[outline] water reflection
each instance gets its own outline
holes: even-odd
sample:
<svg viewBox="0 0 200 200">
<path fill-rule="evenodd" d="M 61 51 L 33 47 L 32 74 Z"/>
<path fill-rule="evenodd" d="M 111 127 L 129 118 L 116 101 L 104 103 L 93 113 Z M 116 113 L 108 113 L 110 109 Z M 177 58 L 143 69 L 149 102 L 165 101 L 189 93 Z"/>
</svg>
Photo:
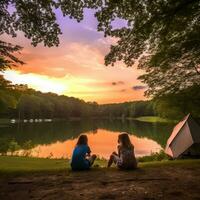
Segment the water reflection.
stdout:
<svg viewBox="0 0 200 200">
<path fill-rule="evenodd" d="M 98 129 L 96 133 L 89 132 L 84 134 L 87 134 L 89 140 L 89 144 L 91 148 L 92 152 L 100 156 L 101 157 L 108 158 L 113 151 L 117 151 L 116 146 L 117 148 L 117 143 L 118 133 L 116 132 L 109 131 L 102 129 Z M 64 157 L 70 158 L 74 147 L 76 145 L 77 139 L 70 139 L 72 140 L 67 140 L 64 142 L 57 142 L 53 144 L 47 145 L 40 145 L 33 149 L 33 156 L 43 157 L 47 157 L 51 154 L 51 157 L 59 158 Z M 152 152 L 157 152 L 161 150 L 162 148 L 158 143 L 152 140 L 145 138 L 139 138 L 133 135 L 129 135 L 132 142 L 135 147 L 135 152 L 136 156 L 141 156 L 150 154 Z"/>
<path fill-rule="evenodd" d="M 13 124 L 7 127 L 0 127 L 0 140 L 4 140 L 13 139 L 21 146 L 27 141 L 32 141 L 31 148 L 32 148 L 31 155 L 41 157 L 70 157 L 72 151 L 76 143 L 76 139 L 80 134 L 85 133 L 88 135 L 91 148 L 93 152 L 99 155 L 107 158 L 112 151 L 116 150 L 117 140 L 119 132 L 127 132 L 131 135 L 131 139 L 135 147 L 136 155 L 138 156 L 147 155 L 152 152 L 158 151 L 164 146 L 168 138 L 174 124 L 154 124 L 135 121 L 123 121 L 125 122 L 119 120 L 115 121 L 103 120 L 88 120 L 86 121 L 71 121 L 73 122 L 60 121 L 48 123 L 42 123 L 28 124 L 30 123 Z"/>
</svg>

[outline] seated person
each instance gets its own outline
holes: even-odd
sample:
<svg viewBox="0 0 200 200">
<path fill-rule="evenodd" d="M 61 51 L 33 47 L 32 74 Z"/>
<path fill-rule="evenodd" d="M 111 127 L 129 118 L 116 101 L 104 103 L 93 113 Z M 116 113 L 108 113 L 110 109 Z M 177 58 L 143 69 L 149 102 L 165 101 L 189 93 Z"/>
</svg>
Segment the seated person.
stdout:
<svg viewBox="0 0 200 200">
<path fill-rule="evenodd" d="M 71 163 L 72 170 L 86 170 L 91 169 L 89 168 L 93 165 L 95 158 L 96 160 L 96 155 L 90 155 L 91 153 L 91 151 L 88 145 L 88 139 L 86 135 L 81 135 L 78 139 L 78 141 L 73 151 L 73 153 Z"/>
<path fill-rule="evenodd" d="M 118 136 L 118 153 L 114 152 L 112 153 L 108 162 L 107 168 L 108 166 L 109 168 L 112 164 L 112 163 L 116 164 L 117 167 L 121 169 L 133 169 L 137 168 L 137 163 L 134 152 L 134 147 L 131 143 L 130 139 L 127 133 L 123 133 Z"/>
</svg>

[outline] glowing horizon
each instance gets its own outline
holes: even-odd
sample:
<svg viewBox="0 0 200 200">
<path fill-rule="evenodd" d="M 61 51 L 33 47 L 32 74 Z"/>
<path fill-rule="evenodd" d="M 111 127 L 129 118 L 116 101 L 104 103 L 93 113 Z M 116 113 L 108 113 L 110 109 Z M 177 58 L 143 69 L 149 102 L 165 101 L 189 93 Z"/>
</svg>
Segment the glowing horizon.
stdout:
<svg viewBox="0 0 200 200">
<path fill-rule="evenodd" d="M 79 24 L 74 21 L 62 17 L 60 13 L 57 13 L 58 22 L 61 26 L 63 34 L 60 38 L 60 43 L 59 47 L 46 48 L 41 44 L 36 47 L 30 46 L 30 41 L 23 36 L 23 33 L 19 32 L 17 38 L 12 38 L 6 35 L 2 36 L 4 40 L 24 47 L 20 55 L 16 55 L 27 64 L 11 70 L 4 71 L 4 77 L 14 83 L 19 84 L 26 84 L 31 88 L 44 92 L 53 92 L 62 95 L 77 97 L 86 101 L 95 101 L 101 104 L 104 103 L 114 103 L 128 101 L 141 100 L 145 99 L 144 94 L 144 88 L 140 87 L 143 84 L 136 78 L 144 72 L 142 72 L 136 69 L 136 67 L 131 68 L 127 68 L 121 63 L 117 63 L 115 67 L 106 67 L 104 64 L 104 56 L 108 53 L 110 45 L 116 42 L 116 39 L 110 38 L 104 38 L 103 33 L 96 32 L 96 21 L 91 11 L 87 11 L 86 14 L 85 20 Z M 119 22 L 119 25 L 123 26 L 123 22 Z"/>
</svg>

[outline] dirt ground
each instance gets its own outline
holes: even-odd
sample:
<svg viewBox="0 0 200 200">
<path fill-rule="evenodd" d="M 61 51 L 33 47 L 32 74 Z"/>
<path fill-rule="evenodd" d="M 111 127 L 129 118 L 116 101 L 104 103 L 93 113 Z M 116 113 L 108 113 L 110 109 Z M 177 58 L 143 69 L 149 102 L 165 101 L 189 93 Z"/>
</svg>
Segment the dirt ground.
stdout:
<svg viewBox="0 0 200 200">
<path fill-rule="evenodd" d="M 96 199 L 101 200 L 103 199 L 108 200 L 116 199 L 131 200 L 152 200 L 159 199 L 174 200 L 178 199 L 185 200 L 200 200 L 200 168 L 180 167 L 169 167 L 144 168 L 133 171 L 120 171 L 116 169 L 95 169 L 88 172 L 63 172 L 47 174 L 32 174 L 7 178 L 3 176 L 0 180 L 0 200 L 26 200 L 30 199 L 35 200 L 79 200 L 79 199 L 83 200 L 87 199 L 96 200 Z"/>
</svg>

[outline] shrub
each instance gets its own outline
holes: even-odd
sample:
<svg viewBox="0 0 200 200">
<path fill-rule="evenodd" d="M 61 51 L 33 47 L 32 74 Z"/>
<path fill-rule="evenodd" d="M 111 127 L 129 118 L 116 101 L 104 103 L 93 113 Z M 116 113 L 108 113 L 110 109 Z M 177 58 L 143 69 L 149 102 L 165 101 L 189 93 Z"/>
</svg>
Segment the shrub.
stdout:
<svg viewBox="0 0 200 200">
<path fill-rule="evenodd" d="M 138 162 L 145 162 L 156 161 L 169 160 L 169 156 L 166 154 L 165 154 L 164 150 L 159 151 L 161 152 L 151 153 L 151 155 L 147 156 L 140 157 L 138 158 Z"/>
</svg>

